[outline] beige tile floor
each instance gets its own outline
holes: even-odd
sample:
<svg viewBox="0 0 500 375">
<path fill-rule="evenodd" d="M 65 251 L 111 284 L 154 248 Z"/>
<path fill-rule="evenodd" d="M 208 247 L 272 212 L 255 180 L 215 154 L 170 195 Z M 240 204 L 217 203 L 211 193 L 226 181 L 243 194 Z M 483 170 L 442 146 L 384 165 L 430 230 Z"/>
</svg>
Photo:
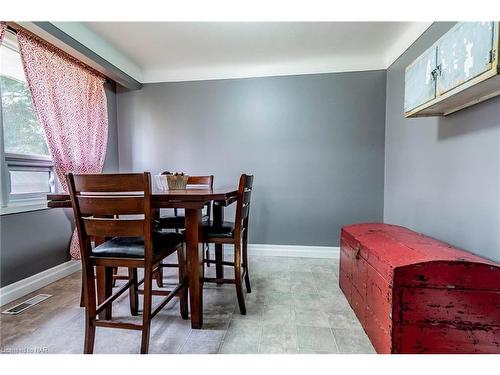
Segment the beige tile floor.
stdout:
<svg viewBox="0 0 500 375">
<path fill-rule="evenodd" d="M 218 286 L 206 283 L 204 291 L 204 327 L 200 330 L 192 330 L 189 322 L 180 318 L 177 300 L 166 306 L 155 318 L 152 323 L 150 353 L 375 353 L 373 348 L 338 286 L 338 261 L 331 259 L 272 257 L 252 257 L 250 263 L 252 293 L 246 295 L 247 315 L 240 316 L 233 285 Z M 81 353 L 83 348 L 84 312 L 79 306 L 80 274 L 76 273 L 35 292 L 53 294 L 51 298 L 16 316 L 0 315 L 1 352 Z M 97 328 L 95 353 L 139 353 L 141 332 L 101 328 Z M 128 298 L 125 294 L 113 306 L 113 313 L 116 318 L 128 316 Z M 173 282 L 175 274 L 166 274 L 167 281 Z M 205 271 L 210 277 L 214 272 L 214 266 Z M 2 311 L 19 302 L 15 301 L 9 305 L 2 307 Z M 226 267 L 226 272 L 229 276 L 232 270 Z"/>
</svg>

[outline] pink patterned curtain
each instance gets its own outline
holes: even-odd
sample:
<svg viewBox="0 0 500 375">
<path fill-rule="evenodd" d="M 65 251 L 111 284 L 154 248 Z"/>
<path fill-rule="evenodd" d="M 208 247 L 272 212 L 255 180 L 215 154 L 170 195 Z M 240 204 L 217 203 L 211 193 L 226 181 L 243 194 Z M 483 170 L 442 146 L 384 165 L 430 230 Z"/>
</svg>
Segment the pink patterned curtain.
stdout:
<svg viewBox="0 0 500 375">
<path fill-rule="evenodd" d="M 18 35 L 20 53 L 29 87 L 33 100 L 34 107 L 45 134 L 49 151 L 53 161 L 55 170 L 64 191 L 68 191 L 65 175 L 70 172 L 81 173 L 101 173 L 103 166 L 106 152 L 108 127 L 107 106 L 104 88 L 104 78 L 84 65 L 57 48 L 19 30 Z M 80 259 L 80 254 L 78 238 L 74 232 L 71 242 L 70 251 L 72 259 Z"/>
</svg>

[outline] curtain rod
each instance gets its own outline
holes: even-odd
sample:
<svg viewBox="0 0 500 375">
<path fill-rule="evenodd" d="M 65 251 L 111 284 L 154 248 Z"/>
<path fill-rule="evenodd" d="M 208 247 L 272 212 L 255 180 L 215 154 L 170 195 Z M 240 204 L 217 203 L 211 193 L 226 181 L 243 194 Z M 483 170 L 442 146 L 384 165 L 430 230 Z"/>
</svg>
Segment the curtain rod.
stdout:
<svg viewBox="0 0 500 375">
<path fill-rule="evenodd" d="M 43 40 L 43 38 L 42 38 L 28 30 L 27 30 L 21 26 L 11 22 L 7 22 L 6 25 L 7 25 L 6 30 L 12 32 L 17 35 L 17 34 L 20 28 L 21 29 L 25 32 L 34 36 L 35 37 Z M 79 61 L 90 69 L 97 72 L 102 75 L 105 79 L 104 84 L 106 84 L 112 82 L 112 80 L 111 80 L 102 73 L 99 72 L 95 69 L 89 66 L 72 55 L 65 51 L 62 51 L 72 57 L 74 59 Z M 45 42 L 50 44 L 52 45 L 53 44 L 44 40 Z M 60 49 L 59 47 L 55 46 L 53 47 Z"/>
</svg>

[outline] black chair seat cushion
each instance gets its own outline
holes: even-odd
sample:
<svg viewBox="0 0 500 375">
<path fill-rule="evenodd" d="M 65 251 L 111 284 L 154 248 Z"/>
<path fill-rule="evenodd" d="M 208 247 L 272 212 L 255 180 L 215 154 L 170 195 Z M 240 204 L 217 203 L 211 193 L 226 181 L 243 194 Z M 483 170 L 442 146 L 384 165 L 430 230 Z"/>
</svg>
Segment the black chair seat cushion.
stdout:
<svg viewBox="0 0 500 375">
<path fill-rule="evenodd" d="M 165 216 L 161 217 L 156 220 L 157 227 L 158 226 L 162 228 L 184 228 L 185 226 L 185 216 L 183 215 L 176 216 L 172 215 L 168 215 L 170 216 Z M 203 215 L 202 218 L 202 222 L 205 222 L 209 220 L 209 216 L 207 215 Z"/>
<path fill-rule="evenodd" d="M 144 242 L 143 237 L 115 237 L 95 247 L 92 251 L 92 255 L 98 257 L 129 258 L 144 258 Z M 155 232 L 153 236 L 153 248 L 155 253 L 159 253 L 164 252 L 172 254 L 180 243 L 184 242 L 184 235 L 177 233 L 165 233 Z"/>
<path fill-rule="evenodd" d="M 202 224 L 203 236 L 208 237 L 214 237 L 233 238 L 234 235 L 235 225 L 233 222 L 224 221 L 221 225 L 214 225 L 212 221 Z"/>
</svg>

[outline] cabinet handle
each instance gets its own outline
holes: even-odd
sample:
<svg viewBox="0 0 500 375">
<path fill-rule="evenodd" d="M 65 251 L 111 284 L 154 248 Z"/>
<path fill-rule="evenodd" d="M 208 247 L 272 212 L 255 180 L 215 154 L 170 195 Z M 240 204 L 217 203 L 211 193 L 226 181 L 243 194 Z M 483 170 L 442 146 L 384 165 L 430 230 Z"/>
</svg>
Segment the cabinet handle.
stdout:
<svg viewBox="0 0 500 375">
<path fill-rule="evenodd" d="M 430 74 L 431 74 L 431 76 L 432 80 L 436 81 L 437 77 L 437 69 L 433 69 L 435 70 L 432 70 Z"/>
<path fill-rule="evenodd" d="M 431 75 L 432 79 L 436 81 L 438 77 L 442 75 L 442 68 L 440 63 L 435 69 L 431 71 Z"/>
<path fill-rule="evenodd" d="M 437 76 L 441 76 L 442 74 L 442 67 L 440 63 L 436 68 Z"/>
</svg>

